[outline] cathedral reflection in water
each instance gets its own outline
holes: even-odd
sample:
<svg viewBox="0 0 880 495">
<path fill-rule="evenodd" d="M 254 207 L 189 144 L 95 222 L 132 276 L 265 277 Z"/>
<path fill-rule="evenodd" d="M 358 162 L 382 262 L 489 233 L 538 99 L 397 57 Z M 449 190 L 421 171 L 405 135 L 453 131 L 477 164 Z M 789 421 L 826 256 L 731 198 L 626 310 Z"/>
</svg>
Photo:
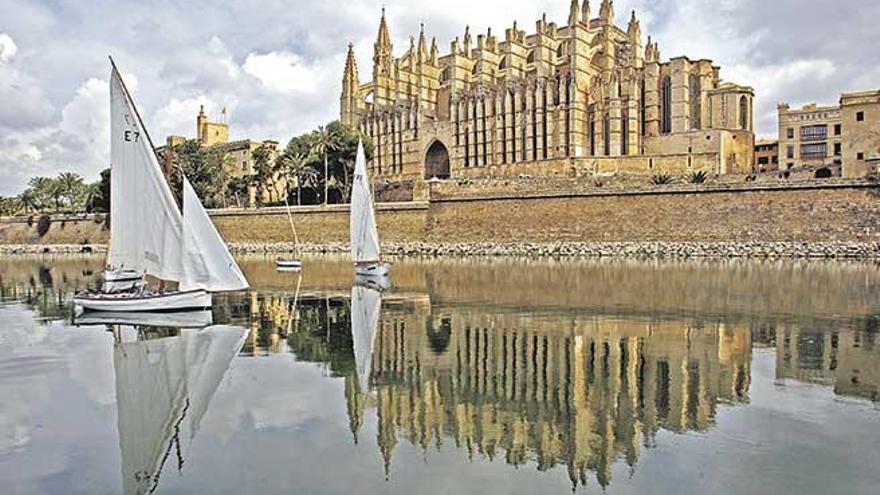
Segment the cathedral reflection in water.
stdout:
<svg viewBox="0 0 880 495">
<path fill-rule="evenodd" d="M 376 411 L 378 444 L 388 475 L 398 442 L 403 440 L 425 451 L 451 442 L 471 458 L 476 455 L 518 466 L 533 462 L 540 471 L 564 465 L 574 486 L 585 484 L 592 473 L 602 487 L 611 484 L 612 466 L 621 459 L 634 468 L 643 449 L 653 447 L 660 429 L 678 433 L 712 429 L 719 407 L 748 403 L 753 347 L 777 346 L 777 377 L 835 386 L 838 394 L 877 400 L 880 380 L 875 333 L 869 328 L 843 330 L 825 326 L 812 330 L 790 323 L 728 322 L 718 318 L 661 318 L 605 316 L 575 311 L 521 311 L 503 307 L 431 304 L 429 296 L 390 296 L 384 303 L 373 346 L 369 390 L 360 390 L 353 360 L 348 302 L 343 292 L 300 298 L 295 305 L 290 295 L 253 295 L 247 310 L 252 330 L 244 352 L 254 355 L 292 351 L 300 360 L 325 363 L 333 375 L 345 379 L 345 398 L 354 442 L 361 442 L 366 410 Z"/>
</svg>

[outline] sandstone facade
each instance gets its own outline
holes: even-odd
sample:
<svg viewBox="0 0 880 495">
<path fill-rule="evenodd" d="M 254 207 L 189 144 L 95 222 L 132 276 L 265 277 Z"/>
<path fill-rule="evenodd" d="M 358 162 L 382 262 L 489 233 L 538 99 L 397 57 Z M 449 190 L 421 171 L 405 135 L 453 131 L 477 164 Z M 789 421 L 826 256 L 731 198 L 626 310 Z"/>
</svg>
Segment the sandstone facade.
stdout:
<svg viewBox="0 0 880 495">
<path fill-rule="evenodd" d="M 490 32 L 473 36 L 467 28 L 463 38 L 451 41 L 448 54 L 441 55 L 435 39 L 429 45 L 424 29 L 402 57 L 395 56 L 384 12 L 374 48 L 372 81 L 362 85 L 353 51 L 349 48 L 340 103 L 342 120 L 372 138 L 376 150 L 370 167 L 379 181 L 413 181 L 417 197 L 424 193 L 424 181 L 433 177 L 444 179 L 454 176 L 517 175 L 525 169 L 567 175 L 572 165 L 589 158 L 594 173 L 631 167 L 643 174 L 653 174 L 653 160 L 677 154 L 675 172 L 684 175 L 701 168 L 718 174 L 750 172 L 753 164 L 753 91 L 749 87 L 721 82 L 720 69 L 710 61 L 679 57 L 663 62 L 657 42 L 645 41 L 635 12 L 625 30 L 614 25 L 613 1 L 603 0 L 597 18 L 592 15 L 590 3 L 571 0 L 569 20 L 562 26 L 541 17 L 530 34 L 514 25 L 500 39 Z"/>
</svg>

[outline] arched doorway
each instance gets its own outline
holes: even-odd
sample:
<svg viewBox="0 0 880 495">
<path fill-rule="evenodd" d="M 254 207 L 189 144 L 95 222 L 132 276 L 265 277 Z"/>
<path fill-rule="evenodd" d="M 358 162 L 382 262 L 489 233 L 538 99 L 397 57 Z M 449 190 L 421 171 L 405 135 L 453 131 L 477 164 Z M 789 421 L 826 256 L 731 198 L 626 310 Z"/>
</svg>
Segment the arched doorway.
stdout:
<svg viewBox="0 0 880 495">
<path fill-rule="evenodd" d="M 442 142 L 435 140 L 428 148 L 425 158 L 425 178 L 430 179 L 434 177 L 441 179 L 448 179 L 450 176 L 450 163 L 448 151 L 446 147 Z"/>
</svg>

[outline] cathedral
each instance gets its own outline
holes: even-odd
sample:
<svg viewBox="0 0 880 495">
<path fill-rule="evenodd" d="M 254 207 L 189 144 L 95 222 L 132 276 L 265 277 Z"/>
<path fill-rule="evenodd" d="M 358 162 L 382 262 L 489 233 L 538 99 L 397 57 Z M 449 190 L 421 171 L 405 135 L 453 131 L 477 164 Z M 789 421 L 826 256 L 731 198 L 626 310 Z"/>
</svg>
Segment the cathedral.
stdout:
<svg viewBox="0 0 880 495">
<path fill-rule="evenodd" d="M 353 50 L 350 44 L 344 71 L 340 108 L 341 120 L 370 138 L 375 148 L 370 167 L 376 180 L 412 184 L 417 198 L 431 179 L 542 176 L 586 177 L 620 174 L 666 174 L 684 176 L 700 171 L 713 175 L 749 173 L 753 165 L 753 89 L 720 80 L 720 69 L 709 60 L 677 57 L 663 62 L 658 44 L 649 37 L 644 42 L 639 20 L 634 11 L 625 31 L 614 24 L 614 1 L 603 0 L 595 18 L 589 0 L 572 0 L 567 23 L 561 26 L 543 16 L 529 35 L 514 23 L 500 38 L 490 31 L 474 36 L 467 27 L 462 37 L 451 41 L 448 53 L 441 55 L 435 38 L 429 44 L 424 27 L 401 57 L 395 57 L 384 9 L 374 47 L 372 82 L 361 83 Z"/>
</svg>

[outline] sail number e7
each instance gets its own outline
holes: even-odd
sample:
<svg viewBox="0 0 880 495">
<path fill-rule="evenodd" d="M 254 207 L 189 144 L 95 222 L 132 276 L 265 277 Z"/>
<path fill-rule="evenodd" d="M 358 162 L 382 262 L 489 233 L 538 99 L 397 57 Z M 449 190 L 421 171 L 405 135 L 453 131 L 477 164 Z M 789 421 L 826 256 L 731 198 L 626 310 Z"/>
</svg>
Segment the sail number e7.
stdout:
<svg viewBox="0 0 880 495">
<path fill-rule="evenodd" d="M 138 142 L 139 140 L 140 134 L 138 131 L 130 130 L 125 130 L 124 133 L 124 140 L 127 142 Z"/>
</svg>

